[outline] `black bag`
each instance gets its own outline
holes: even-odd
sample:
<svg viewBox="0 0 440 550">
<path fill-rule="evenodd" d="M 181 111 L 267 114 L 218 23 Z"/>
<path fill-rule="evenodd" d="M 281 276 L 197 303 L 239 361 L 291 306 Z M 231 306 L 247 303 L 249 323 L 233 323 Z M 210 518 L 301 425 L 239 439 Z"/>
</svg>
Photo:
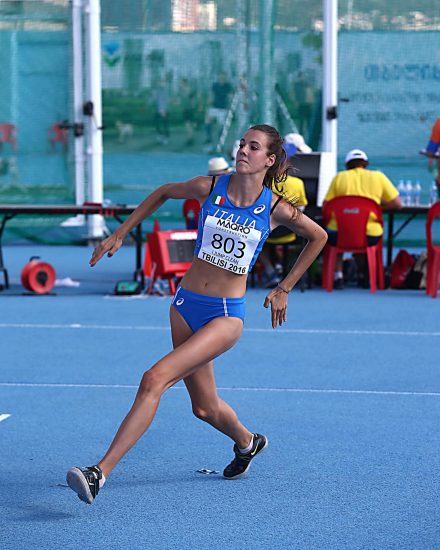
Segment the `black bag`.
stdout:
<svg viewBox="0 0 440 550">
<path fill-rule="evenodd" d="M 407 275 L 405 281 L 405 287 L 409 289 L 426 289 L 427 261 L 427 252 L 425 251 L 418 256 L 415 256 L 416 262 Z"/>
</svg>

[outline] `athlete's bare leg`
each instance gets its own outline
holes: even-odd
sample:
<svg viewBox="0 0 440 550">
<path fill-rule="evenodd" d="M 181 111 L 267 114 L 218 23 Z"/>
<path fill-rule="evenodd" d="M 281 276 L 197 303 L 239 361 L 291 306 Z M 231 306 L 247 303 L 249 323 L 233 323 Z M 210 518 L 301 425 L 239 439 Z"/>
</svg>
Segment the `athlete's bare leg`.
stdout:
<svg viewBox="0 0 440 550">
<path fill-rule="evenodd" d="M 253 435 L 242 425 L 233 409 L 218 396 L 215 382 L 213 361 L 211 361 L 196 370 L 195 372 L 184 378 L 184 382 L 190 395 L 192 406 L 195 416 L 208 423 L 235 441 L 240 449 L 248 446 Z M 171 306 L 170 315 L 173 343 L 175 349 L 182 344 L 192 336 L 193 332 L 179 313 L 173 306 Z"/>
<path fill-rule="evenodd" d="M 243 323 L 240 319 L 232 317 L 218 317 L 203 327 L 189 338 L 181 345 L 160 360 L 143 375 L 135 400 L 129 412 L 123 421 L 107 452 L 98 464 L 106 478 L 120 460 L 145 432 L 151 423 L 157 409 L 162 394 L 170 387 L 183 378 L 187 377 L 201 367 L 232 347 L 241 335 Z"/>
</svg>

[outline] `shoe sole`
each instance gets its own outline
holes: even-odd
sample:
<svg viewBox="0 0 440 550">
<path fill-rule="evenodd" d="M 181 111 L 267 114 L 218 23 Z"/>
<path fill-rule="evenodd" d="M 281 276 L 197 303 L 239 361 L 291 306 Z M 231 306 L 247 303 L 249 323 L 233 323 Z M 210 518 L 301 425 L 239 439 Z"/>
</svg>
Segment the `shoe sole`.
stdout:
<svg viewBox="0 0 440 550">
<path fill-rule="evenodd" d="M 259 451 L 249 463 L 246 469 L 242 473 L 232 477 L 227 477 L 223 475 L 224 479 L 231 480 L 235 480 L 245 476 L 248 473 L 254 458 L 264 452 L 268 446 L 269 442 L 267 437 L 265 437 L 266 442 L 265 443 L 264 447 Z"/>
<path fill-rule="evenodd" d="M 79 468 L 73 467 L 67 472 L 66 479 L 67 483 L 72 490 L 77 493 L 78 497 L 84 502 L 91 505 L 94 499 L 91 493 L 87 482 L 83 474 Z"/>
</svg>

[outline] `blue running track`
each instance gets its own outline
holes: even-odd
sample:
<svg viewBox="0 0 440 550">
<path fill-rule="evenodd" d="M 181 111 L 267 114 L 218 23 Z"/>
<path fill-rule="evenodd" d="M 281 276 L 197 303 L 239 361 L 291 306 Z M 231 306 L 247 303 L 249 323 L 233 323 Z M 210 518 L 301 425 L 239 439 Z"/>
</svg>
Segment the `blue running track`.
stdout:
<svg viewBox="0 0 440 550">
<path fill-rule="evenodd" d="M 234 407 L 242 421 L 252 430 L 267 434 L 271 443 L 266 452 L 255 460 L 247 477 L 236 481 L 225 481 L 220 474 L 204 475 L 196 472 L 203 467 L 221 472 L 232 457 L 232 442 L 193 416 L 188 396 L 180 383 L 165 394 L 150 430 L 120 463 L 92 506 L 82 503 L 64 482 L 69 466 L 94 464 L 101 457 L 130 406 L 142 373 L 171 348 L 168 320 L 169 297 L 119 298 L 111 296 L 115 280 L 130 278 L 135 251 L 125 247 L 112 259 L 88 269 L 89 248 L 33 247 L 6 247 L 5 256 L 12 281 L 11 289 L 0 293 L 0 384 L 1 498 L 0 546 L 3 550 L 34 549 L 306 549 L 440 549 L 439 515 L 440 443 L 440 299 L 433 300 L 420 291 L 383 291 L 375 295 L 357 288 L 328 294 L 317 288 L 290 296 L 287 326 L 273 331 L 263 305 L 265 290 L 248 290 L 246 330 L 238 344 L 215 363 L 219 394 Z M 78 288 L 54 287 L 55 296 L 25 296 L 19 281 L 20 270 L 33 253 L 54 264 L 59 278 L 70 277 L 81 282 Z"/>
</svg>

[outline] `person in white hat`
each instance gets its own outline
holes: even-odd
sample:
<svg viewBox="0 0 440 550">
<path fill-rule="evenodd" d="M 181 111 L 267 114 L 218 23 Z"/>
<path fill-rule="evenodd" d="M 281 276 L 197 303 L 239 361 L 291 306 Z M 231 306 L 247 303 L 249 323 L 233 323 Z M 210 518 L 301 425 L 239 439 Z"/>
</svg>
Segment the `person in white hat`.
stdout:
<svg viewBox="0 0 440 550">
<path fill-rule="evenodd" d="M 200 203 L 195 199 L 185 199 L 183 206 L 183 212 L 185 219 L 187 229 L 197 229 L 197 222 L 200 209 Z M 214 157 L 208 160 L 208 176 L 216 176 L 230 173 L 234 170 L 228 163 L 224 157 Z"/>
<path fill-rule="evenodd" d="M 304 138 L 301 134 L 297 133 L 289 133 L 284 136 L 285 149 L 288 157 L 293 157 L 297 152 L 304 153 L 308 154 L 312 152 L 312 149 L 305 142 Z"/>
<path fill-rule="evenodd" d="M 214 157 L 208 160 L 208 175 L 214 176 L 215 175 L 227 174 L 233 171 L 233 168 L 230 167 L 228 163 L 224 157 Z"/>
<path fill-rule="evenodd" d="M 400 209 L 402 205 L 397 188 L 392 183 L 383 172 L 368 169 L 369 160 L 367 155 L 362 149 L 352 149 L 346 154 L 345 161 L 346 170 L 340 172 L 334 177 L 324 200 L 329 201 L 335 197 L 351 195 L 370 198 L 387 209 Z M 381 224 L 371 218 L 367 225 L 367 238 L 369 246 L 376 244 L 384 232 Z M 334 277 L 334 289 L 340 289 L 344 288 L 342 254 L 338 255 Z M 361 286 L 368 287 L 367 275 L 364 268 L 365 264 L 364 255 L 356 255 L 356 260 L 358 267 L 358 282 Z M 327 227 L 329 238 L 329 245 L 336 245 L 337 239 L 337 222 L 332 218 Z"/>
</svg>

